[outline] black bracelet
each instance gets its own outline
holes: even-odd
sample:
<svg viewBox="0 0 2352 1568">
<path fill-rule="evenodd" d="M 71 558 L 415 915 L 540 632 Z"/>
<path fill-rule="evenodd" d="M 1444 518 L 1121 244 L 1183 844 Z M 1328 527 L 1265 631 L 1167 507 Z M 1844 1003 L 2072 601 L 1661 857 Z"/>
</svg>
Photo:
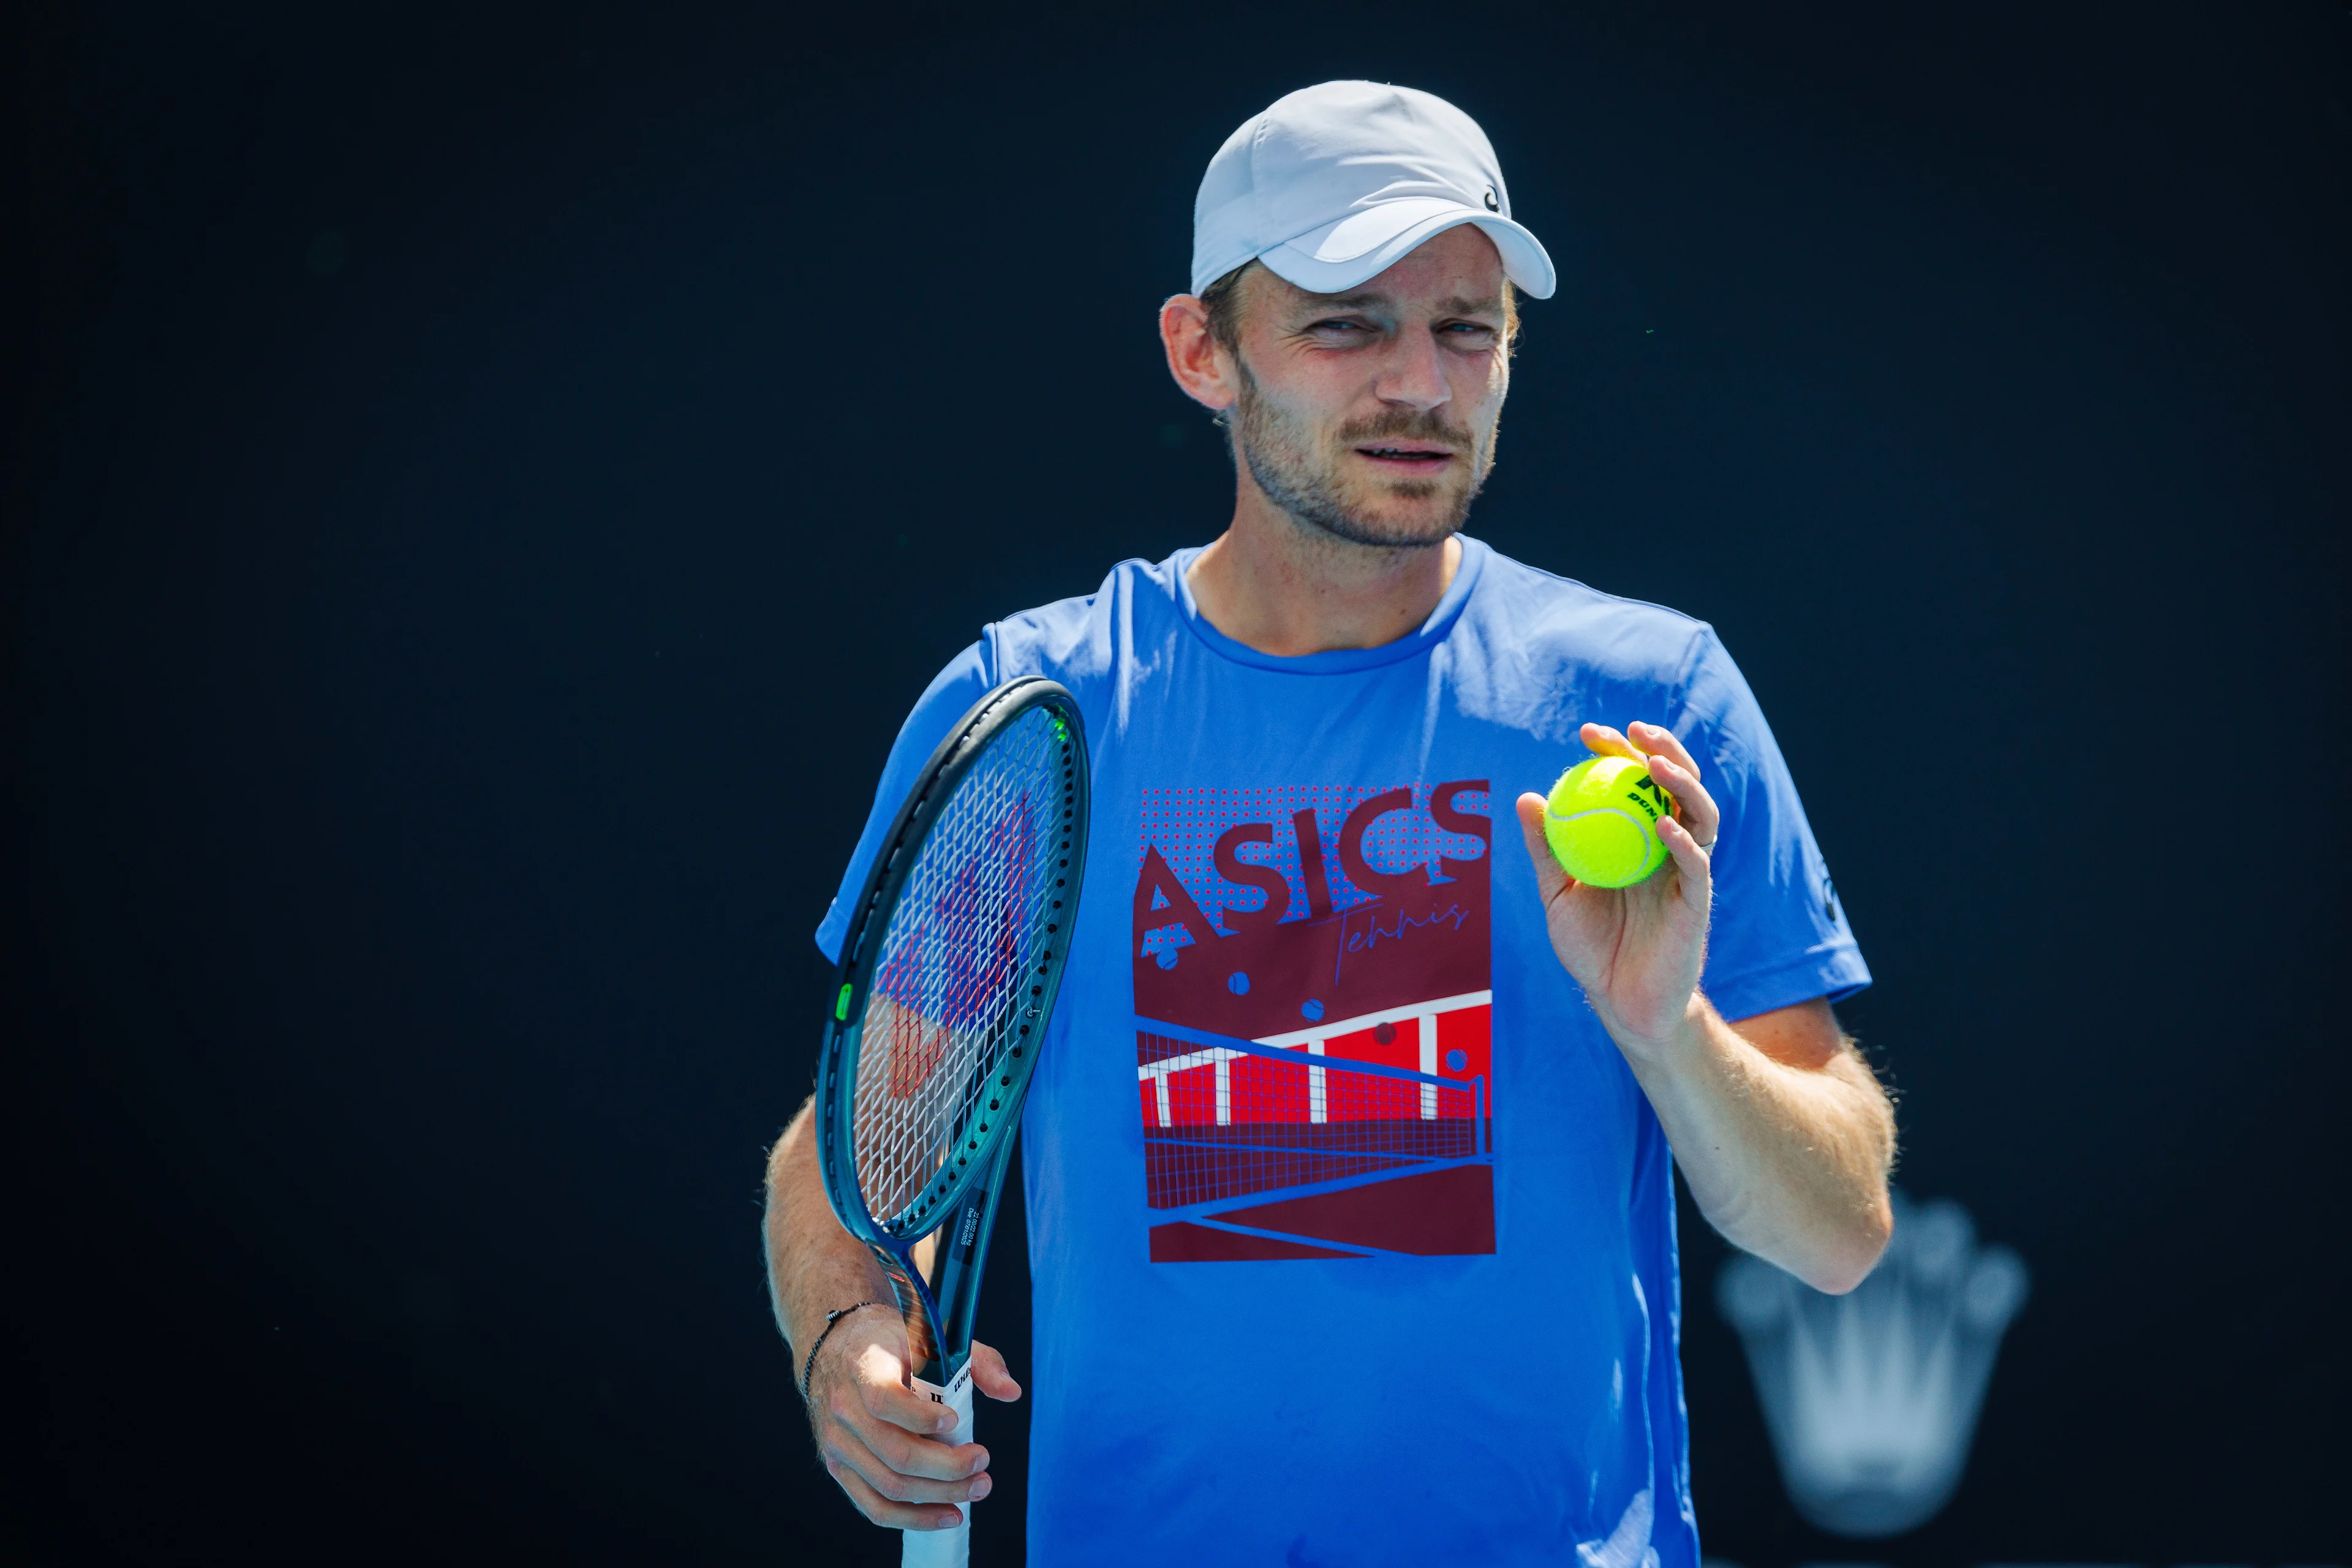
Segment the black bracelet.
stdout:
<svg viewBox="0 0 2352 1568">
<path fill-rule="evenodd" d="M 804 1403 L 809 1397 L 814 1362 L 818 1352 L 838 1320 L 864 1308 L 884 1304 L 875 1300 L 866 1300 L 844 1308 L 833 1310 L 826 1314 L 824 1327 L 813 1343 L 805 1360 L 801 1386 Z"/>
</svg>

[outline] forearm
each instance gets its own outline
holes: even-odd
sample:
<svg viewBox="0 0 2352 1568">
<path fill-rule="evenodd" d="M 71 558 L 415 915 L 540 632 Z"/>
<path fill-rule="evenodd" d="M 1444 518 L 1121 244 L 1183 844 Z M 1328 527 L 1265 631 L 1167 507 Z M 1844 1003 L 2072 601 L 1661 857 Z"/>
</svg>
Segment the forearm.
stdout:
<svg viewBox="0 0 2352 1568">
<path fill-rule="evenodd" d="M 798 1363 L 824 1323 L 825 1313 L 863 1300 L 890 1300 L 888 1282 L 866 1248 L 843 1229 L 824 1197 L 815 1143 L 812 1101 L 803 1106 L 770 1153 L 764 1228 L 768 1278 L 772 1310 Z"/>
<path fill-rule="evenodd" d="M 1768 1055 L 1720 1017 L 1703 995 L 1694 994 L 1682 1027 L 1664 1042 L 1620 1045 L 1658 1117 L 1693 1195 L 1708 1222 L 1735 1245 L 1780 1266 L 1822 1290 L 1849 1290 L 1869 1272 L 1892 1229 L 1886 1184 L 1895 1143 L 1892 1107 L 1867 1065 L 1846 1042 L 1814 1065 L 1792 1065 Z"/>
</svg>

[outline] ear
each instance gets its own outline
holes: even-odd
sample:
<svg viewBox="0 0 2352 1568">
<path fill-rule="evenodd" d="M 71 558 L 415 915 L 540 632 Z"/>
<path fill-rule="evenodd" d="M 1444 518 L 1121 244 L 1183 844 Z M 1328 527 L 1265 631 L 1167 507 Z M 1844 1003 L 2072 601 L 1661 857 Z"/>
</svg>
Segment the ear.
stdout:
<svg viewBox="0 0 2352 1568">
<path fill-rule="evenodd" d="M 1197 296 L 1181 293 L 1167 300 L 1160 311 L 1159 326 L 1171 374 L 1186 395 L 1211 410 L 1222 412 L 1238 401 L 1240 386 L 1234 358 L 1211 332 L 1206 307 Z"/>
</svg>

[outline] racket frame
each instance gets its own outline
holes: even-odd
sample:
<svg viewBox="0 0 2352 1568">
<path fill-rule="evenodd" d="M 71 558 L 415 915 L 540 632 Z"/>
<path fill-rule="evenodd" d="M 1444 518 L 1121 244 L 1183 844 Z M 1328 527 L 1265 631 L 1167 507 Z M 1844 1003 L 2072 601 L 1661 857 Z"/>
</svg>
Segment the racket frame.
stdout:
<svg viewBox="0 0 2352 1568">
<path fill-rule="evenodd" d="M 1030 676 L 1003 683 L 976 701 L 934 749 L 879 846 L 845 935 L 818 1064 L 815 1101 L 821 1171 L 829 1204 L 846 1231 L 866 1245 L 892 1283 L 919 1364 L 908 1369 L 928 1396 L 948 1403 L 950 1392 L 967 1401 L 970 1333 L 988 1240 L 1026 1092 L 1065 972 L 1083 879 L 1090 805 L 1089 771 L 1083 724 L 1075 699 L 1056 682 Z M 1054 873 L 1065 883 L 1058 930 L 1049 931 L 1032 971 L 1039 994 L 1014 1005 L 1033 1026 L 1000 1061 L 999 1110 L 983 1114 L 975 1108 L 953 1134 L 965 1145 L 958 1167 L 932 1179 L 922 1198 L 899 1215 L 875 1217 L 858 1188 L 850 1128 L 865 1010 L 882 936 L 940 811 L 999 733 L 1037 707 L 1059 721 L 1066 770 Z M 920 1240 L 940 1234 L 936 1292 L 913 1257 Z"/>
</svg>

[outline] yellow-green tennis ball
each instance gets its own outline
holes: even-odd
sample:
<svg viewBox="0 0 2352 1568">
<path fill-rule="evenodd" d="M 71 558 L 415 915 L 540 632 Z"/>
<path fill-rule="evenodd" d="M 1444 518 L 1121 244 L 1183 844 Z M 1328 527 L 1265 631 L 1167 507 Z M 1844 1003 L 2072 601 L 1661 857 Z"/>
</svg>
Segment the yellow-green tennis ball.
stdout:
<svg viewBox="0 0 2352 1568">
<path fill-rule="evenodd" d="M 1663 864 L 1667 855 L 1656 830 L 1656 821 L 1670 809 L 1670 798 L 1642 764 L 1622 757 L 1591 757 L 1566 770 L 1549 794 L 1544 826 L 1547 841 L 1562 868 L 1577 881 L 1601 888 L 1623 888 L 1643 880 Z"/>
</svg>

